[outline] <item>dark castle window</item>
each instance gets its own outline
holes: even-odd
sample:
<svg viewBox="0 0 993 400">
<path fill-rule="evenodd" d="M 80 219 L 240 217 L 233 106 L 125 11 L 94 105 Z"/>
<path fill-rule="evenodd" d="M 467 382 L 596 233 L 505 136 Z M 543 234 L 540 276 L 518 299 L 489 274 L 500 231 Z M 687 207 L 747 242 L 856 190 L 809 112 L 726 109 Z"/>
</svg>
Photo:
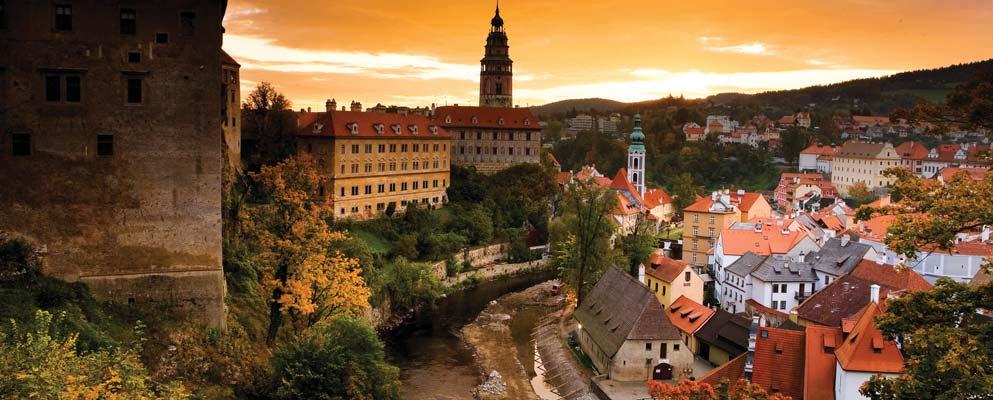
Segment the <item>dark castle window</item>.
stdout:
<svg viewBox="0 0 993 400">
<path fill-rule="evenodd" d="M 502 83 L 496 83 L 496 94 L 500 95 L 503 94 L 503 87 Z"/>
<path fill-rule="evenodd" d="M 195 20 L 196 14 L 193 12 L 180 12 L 180 31 L 182 35 L 187 36 L 193 36 L 195 29 Z"/>
<path fill-rule="evenodd" d="M 12 155 L 17 156 L 29 156 L 31 153 L 31 137 L 29 133 L 13 133 L 12 136 Z"/>
<path fill-rule="evenodd" d="M 160 32 L 161 33 L 156 33 L 155 40 L 157 44 L 167 44 L 169 41 L 169 34 Z"/>
<path fill-rule="evenodd" d="M 132 9 L 125 8 L 120 10 L 120 33 L 126 35 L 132 35 L 136 34 L 136 10 Z"/>
<path fill-rule="evenodd" d="M 0 29 L 6 29 L 7 27 L 6 9 L 5 2 L 4 0 L 0 0 Z"/>
<path fill-rule="evenodd" d="M 72 30 L 72 5 L 55 5 L 55 25 L 54 27 L 56 31 L 67 32 Z"/>
<path fill-rule="evenodd" d="M 45 99 L 49 102 L 68 102 L 77 103 L 81 101 L 81 78 L 77 75 L 72 75 L 54 74 L 45 76 Z"/>
<path fill-rule="evenodd" d="M 127 54 L 127 58 L 129 63 L 140 63 L 141 61 L 141 52 L 139 51 L 129 51 Z"/>
<path fill-rule="evenodd" d="M 127 81 L 127 103 L 132 104 L 140 104 L 143 102 L 142 83 L 142 79 L 138 78 L 128 78 Z"/>
<path fill-rule="evenodd" d="M 113 135 L 109 134 L 97 134 L 97 156 L 113 156 L 114 152 L 114 139 Z"/>
</svg>

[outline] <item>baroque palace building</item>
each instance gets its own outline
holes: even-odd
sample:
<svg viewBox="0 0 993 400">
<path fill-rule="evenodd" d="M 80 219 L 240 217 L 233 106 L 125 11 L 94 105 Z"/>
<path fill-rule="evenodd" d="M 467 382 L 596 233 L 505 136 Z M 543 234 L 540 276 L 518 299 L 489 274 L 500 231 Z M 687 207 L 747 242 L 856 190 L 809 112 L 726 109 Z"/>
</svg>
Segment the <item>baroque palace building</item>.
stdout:
<svg viewBox="0 0 993 400">
<path fill-rule="evenodd" d="M 336 217 L 363 219 L 375 216 L 390 208 L 401 211 L 410 203 L 435 206 L 447 202 L 446 189 L 449 183 L 451 137 L 449 131 L 432 123 L 427 117 L 412 114 L 408 115 L 381 112 L 337 111 L 333 102 L 328 100 L 325 112 L 297 112 L 297 145 L 300 153 L 309 153 L 316 161 L 321 174 L 329 178 L 319 194 L 331 198 Z"/>
<path fill-rule="evenodd" d="M 509 56 L 508 40 L 503 20 L 497 7 L 487 38 L 484 57 L 481 61 L 479 103 L 478 107 L 454 105 L 435 108 L 434 123 L 448 129 L 452 135 L 451 158 L 456 165 L 475 167 L 478 172 L 490 174 L 520 163 L 540 163 L 541 129 L 538 120 L 529 109 L 513 107 L 512 62 Z"/>
</svg>

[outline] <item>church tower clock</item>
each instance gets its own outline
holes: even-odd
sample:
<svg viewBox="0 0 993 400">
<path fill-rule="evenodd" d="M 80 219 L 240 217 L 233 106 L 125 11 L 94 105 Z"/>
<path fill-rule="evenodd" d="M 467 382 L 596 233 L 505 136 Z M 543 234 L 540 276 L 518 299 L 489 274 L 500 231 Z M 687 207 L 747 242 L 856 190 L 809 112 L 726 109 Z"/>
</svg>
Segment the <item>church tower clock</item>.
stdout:
<svg viewBox="0 0 993 400">
<path fill-rule="evenodd" d="M 499 5 L 497 5 L 495 15 L 491 20 L 491 27 L 487 39 L 484 57 L 481 61 L 480 80 L 480 91 L 479 106 L 513 107 L 512 94 L 512 61 L 509 56 L 508 40 L 504 26 L 504 22 L 499 13 Z"/>
</svg>

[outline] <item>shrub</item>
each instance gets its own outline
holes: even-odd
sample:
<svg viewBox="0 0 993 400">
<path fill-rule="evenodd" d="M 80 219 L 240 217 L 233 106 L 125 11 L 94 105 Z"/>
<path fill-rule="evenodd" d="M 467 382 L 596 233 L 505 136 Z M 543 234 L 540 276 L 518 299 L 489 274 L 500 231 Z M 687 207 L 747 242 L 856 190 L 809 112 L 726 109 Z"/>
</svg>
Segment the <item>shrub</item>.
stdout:
<svg viewBox="0 0 993 400">
<path fill-rule="evenodd" d="M 272 378 L 274 389 L 272 397 L 278 399 L 358 399 L 391 400 L 400 398 L 399 371 L 385 362 L 384 346 L 371 326 L 362 319 L 342 316 L 307 330 L 305 334 L 293 343 L 277 350 L 273 357 L 272 363 L 274 372 Z"/>
<path fill-rule="evenodd" d="M 389 295 L 393 309 L 402 312 L 413 308 L 420 304 L 429 303 L 439 296 L 443 291 L 442 285 L 439 279 L 434 273 L 431 265 L 424 263 L 413 263 L 403 258 L 398 258 L 390 262 L 383 268 L 384 284 L 384 289 Z"/>
<path fill-rule="evenodd" d="M 401 234 L 394 244 L 394 255 L 397 256 L 409 259 L 417 259 L 419 254 L 418 249 L 418 238 L 413 234 Z"/>
</svg>

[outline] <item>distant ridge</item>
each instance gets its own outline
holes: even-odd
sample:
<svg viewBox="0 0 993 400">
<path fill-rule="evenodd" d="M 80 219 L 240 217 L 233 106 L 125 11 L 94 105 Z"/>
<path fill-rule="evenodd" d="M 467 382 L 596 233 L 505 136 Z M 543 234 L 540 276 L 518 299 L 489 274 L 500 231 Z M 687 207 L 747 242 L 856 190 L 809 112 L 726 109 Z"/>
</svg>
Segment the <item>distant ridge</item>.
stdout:
<svg viewBox="0 0 993 400">
<path fill-rule="evenodd" d="M 555 113 L 564 113 L 572 111 L 574 109 L 578 112 L 587 112 L 591 110 L 601 113 L 617 112 L 629 104 L 618 101 L 600 98 L 588 98 L 586 99 L 572 99 L 559 101 L 539 106 L 531 106 L 532 112 L 540 116 L 546 116 Z"/>
<path fill-rule="evenodd" d="M 706 97 L 702 101 L 713 106 L 738 106 L 769 107 L 783 110 L 801 108 L 814 103 L 816 107 L 837 108 L 860 108 L 862 113 L 884 114 L 898 107 L 908 107 L 921 102 L 942 103 L 946 95 L 958 84 L 973 78 L 981 71 L 993 70 L 993 59 L 976 62 L 957 64 L 945 67 L 904 72 L 878 78 L 857 79 L 826 85 L 820 85 L 797 89 L 764 92 L 755 94 L 733 93 L 722 93 Z M 671 99 L 665 98 L 624 104 L 607 98 L 565 100 L 533 107 L 533 111 L 540 115 L 568 112 L 575 108 L 578 112 L 593 109 L 599 112 L 615 112 L 629 107 L 650 108 L 670 103 Z"/>
</svg>

